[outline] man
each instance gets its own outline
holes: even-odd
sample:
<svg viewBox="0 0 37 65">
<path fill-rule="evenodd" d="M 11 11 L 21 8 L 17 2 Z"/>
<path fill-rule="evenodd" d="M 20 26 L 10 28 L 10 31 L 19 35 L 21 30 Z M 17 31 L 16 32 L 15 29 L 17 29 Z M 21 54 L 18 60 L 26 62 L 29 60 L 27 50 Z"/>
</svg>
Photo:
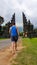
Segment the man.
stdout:
<svg viewBox="0 0 37 65">
<path fill-rule="evenodd" d="M 14 22 L 10 28 L 10 34 L 12 43 L 11 47 L 12 45 L 12 53 L 15 53 L 16 49 L 17 51 L 17 46 L 18 34 L 18 30 L 15 25 L 15 24 Z"/>
</svg>

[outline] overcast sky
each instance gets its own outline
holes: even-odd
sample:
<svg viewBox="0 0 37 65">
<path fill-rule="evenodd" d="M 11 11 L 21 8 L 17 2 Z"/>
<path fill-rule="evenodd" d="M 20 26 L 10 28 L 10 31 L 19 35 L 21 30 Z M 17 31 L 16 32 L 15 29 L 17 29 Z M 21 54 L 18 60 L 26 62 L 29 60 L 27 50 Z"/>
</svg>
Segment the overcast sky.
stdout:
<svg viewBox="0 0 37 65">
<path fill-rule="evenodd" d="M 21 25 L 22 21 L 22 12 L 24 12 L 28 20 L 29 18 L 31 20 L 31 24 L 32 22 L 35 26 L 36 28 L 37 24 L 37 0 L 0 0 L 0 16 L 3 16 L 5 20 L 5 22 L 9 21 L 11 18 L 14 12 L 16 13 L 16 22 L 18 23 L 15 23 L 19 25 L 18 26 L 22 26 L 22 23 Z M 20 22 L 20 25 L 19 24 Z"/>
</svg>

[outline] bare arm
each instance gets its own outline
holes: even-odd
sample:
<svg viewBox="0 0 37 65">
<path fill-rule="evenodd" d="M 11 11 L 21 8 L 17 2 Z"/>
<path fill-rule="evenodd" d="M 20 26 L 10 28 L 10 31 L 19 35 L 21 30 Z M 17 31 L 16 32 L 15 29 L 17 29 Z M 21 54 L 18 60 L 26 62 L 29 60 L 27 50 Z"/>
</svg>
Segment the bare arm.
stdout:
<svg viewBox="0 0 37 65">
<path fill-rule="evenodd" d="M 18 27 L 17 28 L 17 32 L 19 36 L 19 34 Z"/>
<path fill-rule="evenodd" d="M 10 27 L 9 30 L 9 34 L 11 30 L 11 29 Z"/>
<path fill-rule="evenodd" d="M 10 34 L 10 30 L 9 28 L 9 32 Z"/>
</svg>

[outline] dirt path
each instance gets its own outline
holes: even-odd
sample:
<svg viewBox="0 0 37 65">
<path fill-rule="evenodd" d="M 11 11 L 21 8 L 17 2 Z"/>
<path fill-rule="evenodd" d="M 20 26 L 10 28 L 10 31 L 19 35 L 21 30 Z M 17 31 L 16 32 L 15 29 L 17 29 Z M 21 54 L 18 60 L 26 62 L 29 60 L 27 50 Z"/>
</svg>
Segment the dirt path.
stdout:
<svg viewBox="0 0 37 65">
<path fill-rule="evenodd" d="M 0 50 L 0 65 L 11 65 L 11 60 L 16 57 L 18 53 L 22 48 L 22 42 L 20 38 L 19 37 L 18 44 L 17 50 L 18 48 L 18 50 L 13 56 L 11 52 L 10 46 Z"/>
</svg>

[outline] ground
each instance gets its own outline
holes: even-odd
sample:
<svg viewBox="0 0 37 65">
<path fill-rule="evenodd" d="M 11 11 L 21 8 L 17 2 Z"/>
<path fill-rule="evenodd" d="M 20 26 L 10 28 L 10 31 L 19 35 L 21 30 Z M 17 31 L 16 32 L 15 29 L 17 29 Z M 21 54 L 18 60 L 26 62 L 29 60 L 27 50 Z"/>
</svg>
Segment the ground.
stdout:
<svg viewBox="0 0 37 65">
<path fill-rule="evenodd" d="M 37 38 L 19 38 L 18 43 L 18 51 L 14 54 L 11 53 L 11 50 L 10 45 L 6 47 L 5 48 L 0 50 L 0 65 L 37 65 Z M 8 41 L 8 40 L 7 39 L 7 41 Z M 8 44 L 8 43 L 7 42 L 7 44 Z"/>
<path fill-rule="evenodd" d="M 7 39 L 0 39 L 0 49 L 1 49 L 11 44 L 11 39 L 9 38 L 10 39 L 5 38 Z"/>
<path fill-rule="evenodd" d="M 37 65 L 37 38 L 22 38 L 21 41 L 22 39 L 22 44 L 23 48 L 21 50 L 18 54 L 16 58 L 14 59 L 13 59 L 16 63 L 17 64 L 13 63 L 11 64 L 14 65 Z"/>
<path fill-rule="evenodd" d="M 13 58 L 15 58 L 18 53 L 22 48 L 22 42 L 20 38 L 19 39 L 17 45 L 18 43 L 18 47 L 17 48 L 18 50 L 13 56 L 11 52 L 11 47 L 10 49 L 11 45 L 7 46 L 4 48 L 0 49 L 0 65 L 11 65 L 11 62 Z M 6 41 L 7 41 L 7 40 L 6 39 Z M 14 61 L 13 60 L 13 62 L 14 62 Z"/>
</svg>

